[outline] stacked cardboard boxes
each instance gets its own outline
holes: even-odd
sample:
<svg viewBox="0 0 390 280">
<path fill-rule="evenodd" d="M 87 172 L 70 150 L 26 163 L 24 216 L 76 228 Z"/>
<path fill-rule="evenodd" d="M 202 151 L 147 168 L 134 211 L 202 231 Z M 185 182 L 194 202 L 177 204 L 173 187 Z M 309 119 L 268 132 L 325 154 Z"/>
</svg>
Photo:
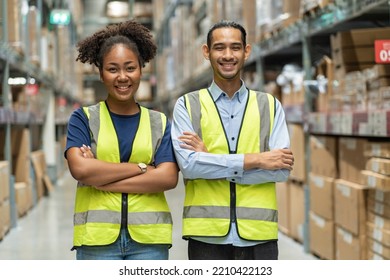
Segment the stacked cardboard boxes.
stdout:
<svg viewBox="0 0 390 280">
<path fill-rule="evenodd" d="M 384 39 L 389 39 L 390 28 L 367 28 L 365 29 L 356 29 L 348 31 L 339 32 L 330 36 L 334 76 L 338 83 L 336 87 L 333 91 L 336 94 L 331 98 L 332 110 L 351 111 L 367 110 L 368 104 L 368 97 L 371 96 L 374 102 L 370 107 L 370 109 L 378 98 L 379 93 L 376 92 L 382 87 L 390 86 L 390 81 L 387 76 L 389 72 L 387 67 L 376 65 L 375 58 L 375 40 Z M 365 71 L 369 72 L 365 75 Z M 369 78 L 365 78 L 368 74 Z"/>
<path fill-rule="evenodd" d="M 0 161 L 0 239 L 1 241 L 8 231 L 9 231 L 11 223 L 10 208 L 10 203 L 9 199 L 10 191 L 9 164 L 7 161 Z"/>
<path fill-rule="evenodd" d="M 305 133 L 301 124 L 297 124 L 289 123 L 288 126 L 291 142 L 291 149 L 294 155 L 294 165 L 293 169 L 290 173 L 290 177 L 287 183 L 288 189 L 288 217 L 287 215 L 288 223 L 288 232 L 289 236 L 303 244 L 304 238 L 305 210 L 305 196 L 304 185 L 307 179 L 306 174 L 305 147 Z"/>
<path fill-rule="evenodd" d="M 364 152 L 369 159 L 366 164 L 365 169 L 362 173 L 364 179 L 367 186 L 370 188 L 368 192 L 367 221 L 367 236 L 368 258 L 371 259 L 390 259 L 390 145 L 387 140 L 383 142 L 369 142 L 365 145 Z"/>
<path fill-rule="evenodd" d="M 335 180 L 338 176 L 337 160 L 338 152 L 338 145 L 336 137 L 328 136 L 312 136 L 310 138 L 310 162 L 309 187 L 310 195 L 309 202 L 310 206 L 309 217 L 310 239 L 310 248 L 311 252 L 323 259 L 335 259 L 335 223 L 334 219 L 335 215 L 334 198 Z"/>
</svg>

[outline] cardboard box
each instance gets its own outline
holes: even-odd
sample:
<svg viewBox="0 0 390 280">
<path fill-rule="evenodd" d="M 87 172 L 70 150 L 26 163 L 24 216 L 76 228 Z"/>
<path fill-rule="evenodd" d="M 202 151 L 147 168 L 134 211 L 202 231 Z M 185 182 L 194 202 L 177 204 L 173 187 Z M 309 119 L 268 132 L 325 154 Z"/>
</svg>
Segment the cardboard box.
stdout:
<svg viewBox="0 0 390 280">
<path fill-rule="evenodd" d="M 388 231 L 390 231 L 390 219 L 388 219 L 382 216 L 376 214 L 369 211 L 367 214 L 367 222 L 371 223 L 372 224 L 377 228 Z"/>
<path fill-rule="evenodd" d="M 18 213 L 18 217 L 22 217 L 23 216 L 31 209 L 33 204 L 32 201 L 32 187 L 30 183 L 20 182 L 15 182 L 14 186 L 15 190 L 15 198 L 17 213 Z"/>
<path fill-rule="evenodd" d="M 376 80 L 383 77 L 390 77 L 390 65 L 388 64 L 375 64 L 373 67 L 363 70 L 363 73 L 366 81 L 371 81 Z"/>
<path fill-rule="evenodd" d="M 0 161 L 0 203 L 5 200 L 9 198 L 10 191 L 10 187 L 9 182 L 10 184 L 10 178 L 9 173 L 10 175 L 9 165 L 8 161 Z"/>
<path fill-rule="evenodd" d="M 293 124 L 289 123 L 288 126 L 292 151 L 294 156 L 294 164 L 293 169 L 290 173 L 290 177 L 295 180 L 302 182 L 306 181 L 306 176 L 305 143 L 305 136 L 303 128 L 303 125 L 297 124 Z"/>
<path fill-rule="evenodd" d="M 290 236 L 298 241 L 303 242 L 304 231 L 305 213 L 305 198 L 303 186 L 292 181 L 289 182 L 290 194 L 290 203 L 289 201 L 290 209 L 289 213 L 290 227 Z"/>
<path fill-rule="evenodd" d="M 364 155 L 367 157 L 377 157 L 390 159 L 390 141 L 386 140 L 382 142 L 378 142 L 370 141 L 366 142 L 364 146 Z"/>
<path fill-rule="evenodd" d="M 310 211 L 309 215 L 310 221 L 309 220 L 310 236 L 310 251 L 322 258 L 325 259 L 331 260 L 335 259 L 335 225 L 333 221 L 324 218 L 320 216 L 315 214 L 314 212 Z"/>
<path fill-rule="evenodd" d="M 364 186 L 351 182 L 340 179 L 336 179 L 335 182 L 334 204 L 335 210 L 335 221 L 337 225 L 343 228 L 356 235 L 363 235 L 365 234 L 367 206 L 366 205 L 367 190 Z"/>
<path fill-rule="evenodd" d="M 362 174 L 361 171 L 365 169 L 368 158 L 364 153 L 365 146 L 368 142 L 368 140 L 361 138 L 356 138 L 340 137 L 338 146 L 339 148 L 338 166 L 339 168 L 339 178 L 342 179 L 359 184 L 365 184 L 365 178 Z"/>
<path fill-rule="evenodd" d="M 340 48 L 332 51 L 332 59 L 335 65 L 361 64 L 371 64 L 371 65 L 375 64 L 375 52 L 374 45 L 370 46 L 347 48 Z"/>
<path fill-rule="evenodd" d="M 366 170 L 363 170 L 362 173 L 365 179 L 365 184 L 369 187 L 377 189 L 384 191 L 390 191 L 390 176 L 384 175 L 374 172 Z"/>
<path fill-rule="evenodd" d="M 378 254 L 384 258 L 385 259 L 390 259 L 390 247 L 386 246 L 383 244 L 369 237 L 367 241 L 369 250 L 373 251 L 374 253 Z"/>
<path fill-rule="evenodd" d="M 375 225 L 370 222 L 367 222 L 367 237 L 371 238 L 377 241 L 385 246 L 390 247 L 390 230 L 387 230 L 376 227 Z"/>
<path fill-rule="evenodd" d="M 310 135 L 310 172 L 319 175 L 336 178 L 338 177 L 337 156 L 337 148 L 338 146 L 337 137 L 327 136 L 318 136 Z"/>
<path fill-rule="evenodd" d="M 379 202 L 369 198 L 368 200 L 367 198 L 367 209 L 373 213 L 377 214 L 388 219 L 390 219 L 390 205 Z"/>
<path fill-rule="evenodd" d="M 9 199 L 5 199 L 7 200 L 0 201 L 0 240 L 4 239 L 3 238 L 10 229 L 11 225 L 10 206 L 10 204 Z"/>
<path fill-rule="evenodd" d="M 332 49 L 351 48 L 359 46 L 363 47 L 364 46 L 374 46 L 375 40 L 382 39 L 389 39 L 390 28 L 366 28 L 362 29 L 354 29 L 347 31 L 342 31 L 335 34 L 336 35 L 331 35 L 331 45 Z"/>
<path fill-rule="evenodd" d="M 371 189 L 369 189 L 368 192 L 368 199 L 372 199 L 372 200 L 380 202 L 386 205 L 390 205 L 390 192 L 385 192 L 381 190 Z"/>
<path fill-rule="evenodd" d="M 290 209 L 290 190 L 288 182 L 277 182 L 276 185 L 276 190 L 278 209 L 278 222 L 279 230 L 287 235 L 289 235 L 290 231 L 290 221 L 289 217 Z"/>
<path fill-rule="evenodd" d="M 387 260 L 378 254 L 368 249 L 367 254 L 367 259 L 370 260 Z"/>
<path fill-rule="evenodd" d="M 256 1 L 252 0 L 244 0 L 242 4 L 242 15 L 243 25 L 246 29 L 247 33 L 247 43 L 252 44 L 256 42 L 256 34 L 257 30 L 256 25 Z"/>
<path fill-rule="evenodd" d="M 336 260 L 363 260 L 367 258 L 367 244 L 366 239 L 368 238 L 364 235 L 357 236 L 339 226 L 336 226 Z"/>
<path fill-rule="evenodd" d="M 330 177 L 326 177 L 311 173 L 309 175 L 310 201 L 310 209 L 315 213 L 329 220 L 333 221 L 334 217 L 334 183 L 335 179 Z"/>
</svg>

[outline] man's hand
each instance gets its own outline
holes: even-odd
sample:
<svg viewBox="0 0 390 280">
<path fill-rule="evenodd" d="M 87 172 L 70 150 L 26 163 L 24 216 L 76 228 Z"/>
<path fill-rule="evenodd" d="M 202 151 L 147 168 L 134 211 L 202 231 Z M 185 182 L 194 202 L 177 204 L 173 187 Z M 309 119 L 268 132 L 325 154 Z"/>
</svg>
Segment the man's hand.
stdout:
<svg viewBox="0 0 390 280">
<path fill-rule="evenodd" d="M 246 154 L 245 157 L 244 169 L 261 168 L 261 169 L 270 170 L 287 169 L 291 171 L 294 163 L 294 157 L 292 151 L 289 149 L 276 149 L 271 151 L 254 154 Z"/>
<path fill-rule="evenodd" d="M 196 152 L 208 152 L 208 151 L 202 140 L 196 133 L 192 132 L 183 132 L 183 136 L 182 134 L 178 139 L 183 142 L 180 146 L 181 148 L 192 150 Z"/>
</svg>

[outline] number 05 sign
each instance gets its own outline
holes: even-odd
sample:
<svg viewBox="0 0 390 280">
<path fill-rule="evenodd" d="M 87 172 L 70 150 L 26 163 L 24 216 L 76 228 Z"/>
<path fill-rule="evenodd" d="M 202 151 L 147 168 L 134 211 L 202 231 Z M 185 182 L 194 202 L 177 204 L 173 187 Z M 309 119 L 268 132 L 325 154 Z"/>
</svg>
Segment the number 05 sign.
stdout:
<svg viewBox="0 0 390 280">
<path fill-rule="evenodd" d="M 383 64 L 390 64 L 390 40 L 376 40 L 375 43 L 375 59 L 376 63 Z"/>
</svg>

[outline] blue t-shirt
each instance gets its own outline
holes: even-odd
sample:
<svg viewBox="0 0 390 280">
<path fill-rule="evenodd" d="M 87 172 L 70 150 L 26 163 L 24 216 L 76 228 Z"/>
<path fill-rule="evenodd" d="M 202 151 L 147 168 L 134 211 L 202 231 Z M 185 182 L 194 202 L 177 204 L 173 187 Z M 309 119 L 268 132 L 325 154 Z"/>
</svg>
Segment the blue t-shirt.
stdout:
<svg viewBox="0 0 390 280">
<path fill-rule="evenodd" d="M 121 159 L 121 162 L 128 162 L 132 151 L 133 142 L 140 120 L 140 113 L 132 115 L 120 115 L 110 112 L 110 115 L 116 131 L 118 139 Z M 72 147 L 81 147 L 83 144 L 91 146 L 91 140 L 88 120 L 81 107 L 73 112 L 69 119 L 68 126 L 66 147 L 64 155 L 66 159 L 66 151 Z M 163 138 L 159 147 L 156 152 L 154 165 L 156 166 L 164 162 L 176 162 L 173 150 L 170 131 L 171 129 L 171 124 L 168 119 Z"/>
</svg>

